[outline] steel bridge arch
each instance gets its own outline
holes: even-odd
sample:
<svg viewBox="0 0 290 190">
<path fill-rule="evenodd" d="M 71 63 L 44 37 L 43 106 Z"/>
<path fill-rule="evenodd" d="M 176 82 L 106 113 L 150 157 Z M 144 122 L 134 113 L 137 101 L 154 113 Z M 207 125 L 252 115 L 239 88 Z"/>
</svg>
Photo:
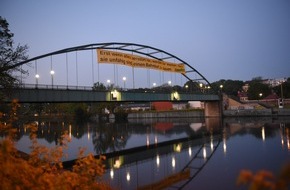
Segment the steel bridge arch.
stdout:
<svg viewBox="0 0 290 190">
<path fill-rule="evenodd" d="M 34 57 L 18 63 L 17 63 L 7 69 L 11 69 L 22 65 L 36 60 L 55 55 L 67 53 L 76 51 L 80 51 L 98 49 L 104 49 L 122 51 L 135 53 L 140 55 L 144 55 L 154 59 L 162 61 L 167 60 L 174 59 L 187 66 L 187 69 L 185 73 L 181 73 L 182 75 L 190 81 L 194 82 L 198 82 L 203 81 L 202 83 L 208 86 L 212 89 L 211 83 L 197 70 L 189 64 L 183 60 L 176 56 L 163 50 L 153 47 L 146 45 L 139 44 L 133 43 L 110 42 L 108 43 L 97 43 L 78 46 L 67 48 L 49 53 Z M 193 72 L 196 73 L 200 78 L 193 79 L 188 76 L 188 74 Z"/>
</svg>

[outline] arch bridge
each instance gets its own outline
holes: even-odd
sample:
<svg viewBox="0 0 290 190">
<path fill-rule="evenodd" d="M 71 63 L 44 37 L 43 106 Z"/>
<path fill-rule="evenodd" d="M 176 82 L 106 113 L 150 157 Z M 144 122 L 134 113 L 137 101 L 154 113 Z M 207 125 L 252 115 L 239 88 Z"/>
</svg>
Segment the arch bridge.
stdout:
<svg viewBox="0 0 290 190">
<path fill-rule="evenodd" d="M 124 88 L 111 86 L 106 88 L 99 86 L 100 82 L 98 77 L 97 86 L 91 87 L 72 86 L 66 85 L 56 85 L 53 77 L 52 62 L 51 65 L 51 77 L 52 81 L 51 85 L 42 85 L 38 84 L 38 80 L 39 76 L 36 70 L 35 75 L 36 83 L 31 85 L 21 84 L 17 87 L 11 90 L 10 95 L 6 100 L 8 102 L 15 98 L 22 102 L 97 102 L 118 101 L 122 102 L 155 101 L 203 101 L 211 107 L 215 112 L 219 112 L 221 106 L 219 93 L 213 90 L 210 83 L 204 76 L 188 63 L 176 56 L 163 50 L 156 48 L 150 46 L 132 43 L 125 43 L 112 42 L 108 43 L 98 43 L 72 47 L 56 51 L 35 57 L 18 63 L 10 67 L 9 69 L 17 67 L 46 58 L 58 55 L 91 50 L 101 50 L 107 52 L 113 52 L 118 55 L 127 56 L 131 56 L 132 54 L 131 60 L 137 59 L 141 58 L 156 64 L 170 65 L 169 67 L 160 70 L 163 72 L 175 72 L 186 78 L 187 82 L 182 86 L 172 86 L 170 80 L 167 86 L 158 87 L 153 84 L 153 87 L 149 88 L 136 88 L 134 84 L 134 68 L 140 66 L 140 61 L 135 65 L 129 61 L 129 62 L 120 61 L 114 56 L 111 63 L 120 65 L 131 66 L 133 71 L 133 89 L 125 89 L 125 77 L 124 80 Z M 183 70 L 176 69 L 170 70 L 170 67 L 177 67 L 182 66 Z M 154 64 L 152 67 L 148 67 L 147 69 L 154 69 Z M 146 68 L 144 64 L 142 68 Z M 75 77 L 78 78 L 78 73 Z M 109 60 L 106 58 L 105 62 Z M 36 69 L 37 71 L 37 65 L 35 65 Z"/>
</svg>

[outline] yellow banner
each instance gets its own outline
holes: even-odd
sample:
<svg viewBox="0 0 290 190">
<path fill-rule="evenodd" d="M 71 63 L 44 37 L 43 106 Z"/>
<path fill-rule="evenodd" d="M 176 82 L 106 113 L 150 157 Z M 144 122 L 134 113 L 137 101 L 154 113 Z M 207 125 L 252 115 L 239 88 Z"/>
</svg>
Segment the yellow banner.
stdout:
<svg viewBox="0 0 290 190">
<path fill-rule="evenodd" d="M 124 53 L 106 50 L 101 49 L 97 49 L 98 61 L 98 63 L 110 63 L 119 64 L 132 67 L 136 67 L 143 68 L 159 70 L 168 72 L 185 73 L 185 68 L 184 64 L 178 64 L 162 61 L 149 58 L 147 58 L 135 55 L 132 55 Z"/>
</svg>

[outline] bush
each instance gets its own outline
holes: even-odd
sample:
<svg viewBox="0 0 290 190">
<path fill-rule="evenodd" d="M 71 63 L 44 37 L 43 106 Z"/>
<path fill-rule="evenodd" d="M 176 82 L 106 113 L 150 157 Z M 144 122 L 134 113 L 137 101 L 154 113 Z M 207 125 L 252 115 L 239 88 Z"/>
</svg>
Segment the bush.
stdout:
<svg viewBox="0 0 290 190">
<path fill-rule="evenodd" d="M 104 183 L 102 179 L 102 176 L 104 172 L 103 160 L 106 158 L 102 155 L 98 160 L 91 154 L 86 157 L 83 157 L 84 149 L 80 150 L 79 158 L 72 170 L 65 170 L 62 165 L 61 159 L 64 155 L 63 151 L 67 146 L 67 144 L 70 140 L 66 133 L 62 136 L 60 145 L 53 148 L 48 148 L 39 144 L 36 138 L 36 133 L 37 127 L 34 123 L 27 126 L 31 131 L 30 137 L 32 142 L 31 150 L 32 150 L 27 159 L 23 158 L 16 149 L 14 143 L 14 137 L 17 131 L 13 128 L 13 124 L 17 117 L 16 111 L 19 104 L 13 100 L 11 112 L 7 121 L 3 121 L 3 114 L 0 112 L 0 132 L 6 136 L 0 141 L 0 189 L 4 190 L 9 189 L 46 189 L 44 190 L 53 189 L 111 189 L 108 184 Z"/>
<path fill-rule="evenodd" d="M 239 185 L 249 185 L 249 189 L 252 190 L 286 190 L 289 188 L 290 184 L 290 164 L 286 164 L 282 169 L 279 176 L 276 177 L 275 175 L 268 171 L 264 170 L 259 171 L 255 174 L 248 170 L 243 170 L 241 171 L 237 181 L 238 186 Z"/>
</svg>

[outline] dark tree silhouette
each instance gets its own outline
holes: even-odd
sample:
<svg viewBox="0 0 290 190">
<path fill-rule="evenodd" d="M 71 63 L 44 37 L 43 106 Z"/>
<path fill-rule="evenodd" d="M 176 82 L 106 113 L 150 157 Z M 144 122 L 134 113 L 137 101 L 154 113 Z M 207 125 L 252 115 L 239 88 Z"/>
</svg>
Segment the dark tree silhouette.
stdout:
<svg viewBox="0 0 290 190">
<path fill-rule="evenodd" d="M 19 83 L 19 79 L 15 75 L 14 77 L 15 72 L 19 72 L 23 74 L 24 74 L 28 73 L 20 67 L 13 67 L 13 65 L 21 61 L 28 59 L 28 57 L 26 54 L 28 49 L 27 45 L 22 46 L 18 44 L 15 48 L 14 45 L 13 38 L 14 34 L 10 32 L 9 28 L 9 24 L 6 19 L 0 16 L 0 79 L 1 77 L 0 83 L 0 87 L 7 88 L 8 88 L 12 87 L 18 83 Z"/>
</svg>

